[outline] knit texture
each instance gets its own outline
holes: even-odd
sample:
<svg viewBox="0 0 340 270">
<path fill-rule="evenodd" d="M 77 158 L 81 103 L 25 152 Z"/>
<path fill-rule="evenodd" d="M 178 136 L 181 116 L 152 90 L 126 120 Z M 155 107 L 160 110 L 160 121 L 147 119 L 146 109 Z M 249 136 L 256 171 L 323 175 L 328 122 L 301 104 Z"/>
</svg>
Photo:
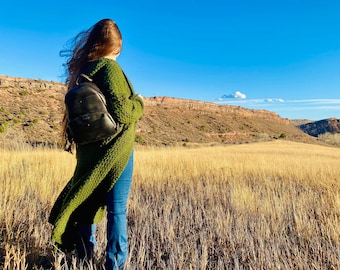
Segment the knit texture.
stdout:
<svg viewBox="0 0 340 270">
<path fill-rule="evenodd" d="M 108 109 L 115 119 L 121 123 L 122 127 L 118 134 L 101 141 L 84 145 L 77 145 L 77 165 L 73 176 L 61 192 L 56 201 L 51 211 L 49 218 L 49 222 L 54 225 L 52 233 L 52 239 L 59 248 L 66 250 L 73 250 L 77 236 L 76 233 L 76 228 L 79 223 L 84 224 L 91 224 L 101 221 L 105 212 L 106 198 L 107 192 L 112 188 L 124 169 L 132 152 L 135 136 L 136 123 L 143 114 L 144 108 L 142 99 L 135 94 L 131 84 L 116 61 L 110 59 L 102 58 L 86 66 L 82 72 L 86 72 L 91 77 L 105 95 L 108 102 Z"/>
</svg>

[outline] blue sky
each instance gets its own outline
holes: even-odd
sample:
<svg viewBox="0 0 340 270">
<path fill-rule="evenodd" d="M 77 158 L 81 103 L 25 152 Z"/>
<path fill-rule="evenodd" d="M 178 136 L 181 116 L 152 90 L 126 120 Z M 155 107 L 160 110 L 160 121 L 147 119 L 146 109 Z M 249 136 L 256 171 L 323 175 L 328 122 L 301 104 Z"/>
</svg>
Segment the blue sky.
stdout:
<svg viewBox="0 0 340 270">
<path fill-rule="evenodd" d="M 111 18 L 117 22 L 123 34 L 123 50 L 118 60 L 132 82 L 136 91 L 147 97 L 156 96 L 164 96 L 207 101 L 272 111 L 285 118 L 318 120 L 331 117 L 340 118 L 340 1 L 334 0 L 319 1 L 313 0 L 269 0 L 265 1 L 241 0 L 214 0 L 206 1 L 198 0 L 148 1 L 112 1 L 105 0 L 97 1 L 77 0 L 41 1 L 3 0 L 0 10 L 0 75 L 58 81 L 63 82 L 63 59 L 58 54 L 65 44 L 80 31 L 88 28 L 102 18 Z"/>
</svg>

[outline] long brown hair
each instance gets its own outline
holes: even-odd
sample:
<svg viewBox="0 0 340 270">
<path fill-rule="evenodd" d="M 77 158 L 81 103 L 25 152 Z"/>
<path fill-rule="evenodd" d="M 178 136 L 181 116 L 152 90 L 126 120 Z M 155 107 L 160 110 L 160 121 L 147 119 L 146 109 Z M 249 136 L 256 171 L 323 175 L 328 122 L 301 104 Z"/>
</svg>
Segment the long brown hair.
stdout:
<svg viewBox="0 0 340 270">
<path fill-rule="evenodd" d="M 88 30 L 80 32 L 71 42 L 68 49 L 63 50 L 59 53 L 62 57 L 66 57 L 66 61 L 64 65 L 66 73 L 66 82 L 69 91 L 74 85 L 77 77 L 81 68 L 87 63 L 112 54 L 119 54 L 122 46 L 122 35 L 116 23 L 110 19 L 102 19 L 90 28 Z M 68 118 L 65 110 L 63 121 L 63 139 L 66 139 L 66 129 Z M 63 143 L 68 144 L 65 140 Z"/>
</svg>

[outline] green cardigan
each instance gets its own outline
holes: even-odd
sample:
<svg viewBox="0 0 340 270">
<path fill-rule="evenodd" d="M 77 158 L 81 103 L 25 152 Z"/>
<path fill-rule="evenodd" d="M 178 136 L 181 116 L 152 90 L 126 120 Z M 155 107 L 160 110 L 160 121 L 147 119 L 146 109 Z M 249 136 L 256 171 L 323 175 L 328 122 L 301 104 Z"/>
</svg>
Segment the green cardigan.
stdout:
<svg viewBox="0 0 340 270">
<path fill-rule="evenodd" d="M 74 249 L 76 238 L 76 227 L 78 223 L 87 224 L 98 223 L 103 218 L 106 202 L 106 193 L 112 188 L 124 169 L 132 152 L 135 138 L 136 123 L 141 117 L 144 111 L 144 107 L 142 99 L 136 95 L 131 84 L 117 62 L 111 59 L 102 58 L 98 60 L 90 63 L 81 71 L 89 75 L 99 87 L 106 97 L 108 105 L 108 109 L 115 119 L 121 123 L 122 128 L 118 134 L 101 141 L 84 145 L 77 145 L 77 165 L 73 176 L 59 195 L 52 209 L 49 217 L 49 221 L 54 227 L 52 233 L 52 239 L 58 247 L 64 250 L 70 250 Z"/>
</svg>

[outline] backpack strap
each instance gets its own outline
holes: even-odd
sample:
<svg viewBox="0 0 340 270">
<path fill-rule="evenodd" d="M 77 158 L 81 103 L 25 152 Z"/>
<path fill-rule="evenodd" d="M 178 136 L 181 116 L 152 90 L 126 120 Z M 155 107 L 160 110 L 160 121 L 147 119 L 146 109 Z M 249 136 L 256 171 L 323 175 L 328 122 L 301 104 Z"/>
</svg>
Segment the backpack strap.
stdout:
<svg viewBox="0 0 340 270">
<path fill-rule="evenodd" d="M 93 80 L 87 75 L 83 73 L 81 73 L 77 78 L 75 84 L 78 85 L 80 84 L 82 79 L 84 79 L 90 82 L 93 82 Z"/>
</svg>

